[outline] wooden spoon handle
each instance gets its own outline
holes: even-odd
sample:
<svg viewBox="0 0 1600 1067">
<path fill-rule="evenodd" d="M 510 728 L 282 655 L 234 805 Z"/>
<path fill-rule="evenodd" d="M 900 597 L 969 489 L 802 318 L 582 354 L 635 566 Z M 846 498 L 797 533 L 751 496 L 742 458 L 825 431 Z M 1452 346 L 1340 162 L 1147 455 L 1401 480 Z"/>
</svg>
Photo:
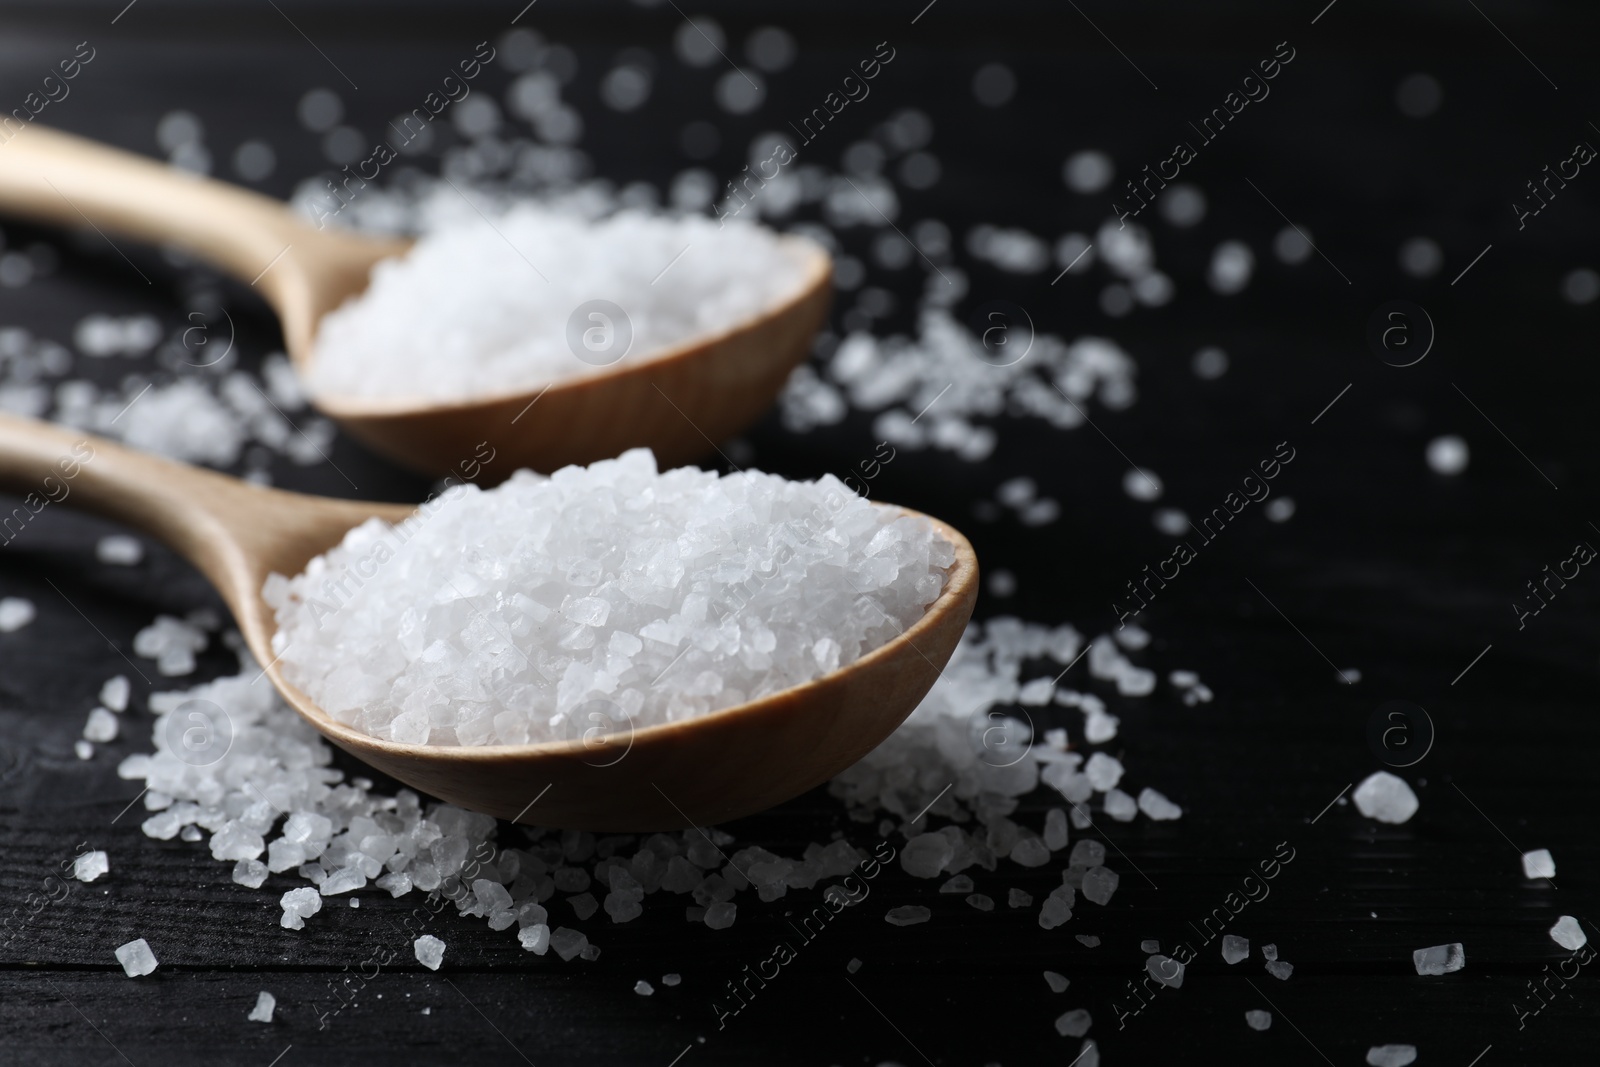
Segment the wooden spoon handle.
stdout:
<svg viewBox="0 0 1600 1067">
<path fill-rule="evenodd" d="M 45 221 L 118 233 L 152 242 L 175 244 L 250 284 L 291 245 L 313 243 L 323 235 L 303 223 L 282 203 L 254 192 L 177 169 L 145 157 L 32 123 L 18 132 L 0 148 L 0 209 Z"/>
</svg>

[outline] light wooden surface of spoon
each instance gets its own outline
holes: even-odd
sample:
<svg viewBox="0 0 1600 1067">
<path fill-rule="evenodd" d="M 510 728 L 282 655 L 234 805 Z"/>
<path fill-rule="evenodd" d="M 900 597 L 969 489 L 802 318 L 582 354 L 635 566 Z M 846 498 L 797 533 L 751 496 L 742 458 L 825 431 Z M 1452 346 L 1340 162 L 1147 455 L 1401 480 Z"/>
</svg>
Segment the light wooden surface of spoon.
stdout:
<svg viewBox="0 0 1600 1067">
<path fill-rule="evenodd" d="M 507 460 L 486 477 L 497 482 L 520 466 L 549 471 L 570 463 L 590 463 L 638 446 L 650 446 L 666 467 L 693 460 L 763 416 L 795 366 L 804 360 L 830 300 L 831 260 L 816 243 L 786 235 L 783 246 L 803 262 L 803 281 L 793 296 L 754 319 L 714 336 L 696 338 L 656 354 L 543 386 L 443 402 L 421 395 L 392 398 L 313 395 L 315 406 L 377 452 L 422 473 L 444 476 L 473 455 L 477 443 L 490 437 Z M 178 246 L 259 290 L 279 316 L 288 356 L 302 372 L 310 365 L 318 323 L 325 314 L 365 290 L 373 264 L 407 250 L 410 242 L 369 237 L 331 227 L 318 229 L 275 199 L 33 123 L 8 142 L 0 154 L 0 211 Z M 533 250 L 559 265 L 561 249 Z"/>
<path fill-rule="evenodd" d="M 335 545 L 351 527 L 374 515 L 392 523 L 413 512 L 411 506 L 343 501 L 257 487 L 232 478 L 129 450 L 98 437 L 0 414 L 0 488 L 23 496 L 28 511 L 57 505 L 91 510 L 144 530 L 186 557 L 212 582 L 228 605 L 250 649 L 284 699 L 330 741 L 384 773 L 436 797 L 495 816 L 545 826 L 603 831 L 643 831 L 711 824 L 758 812 L 825 782 L 875 747 L 915 709 L 954 651 L 977 599 L 978 567 L 972 547 L 958 531 L 932 520 L 957 551 L 943 594 L 907 631 L 847 667 L 762 699 L 690 720 L 571 741 L 515 746 L 457 747 L 412 745 L 380 741 L 332 719 L 282 676 L 271 648 L 276 619 L 259 592 L 269 572 L 298 575 L 310 559 Z"/>
</svg>

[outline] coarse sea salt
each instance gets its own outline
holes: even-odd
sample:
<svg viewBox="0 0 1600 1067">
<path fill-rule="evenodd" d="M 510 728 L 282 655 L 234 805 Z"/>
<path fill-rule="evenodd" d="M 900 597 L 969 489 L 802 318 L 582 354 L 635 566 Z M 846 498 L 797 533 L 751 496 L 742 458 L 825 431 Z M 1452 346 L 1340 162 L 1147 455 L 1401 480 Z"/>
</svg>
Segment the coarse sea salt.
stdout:
<svg viewBox="0 0 1600 1067">
<path fill-rule="evenodd" d="M 635 449 L 614 460 L 564 469 L 547 478 L 524 470 L 493 491 L 457 486 L 396 527 L 370 519 L 294 579 L 272 576 L 262 592 L 278 614 L 274 647 L 286 676 L 336 719 L 385 740 L 437 745 L 515 744 L 575 738 L 686 719 L 771 694 L 850 664 L 910 626 L 941 593 L 955 550 L 928 521 L 869 504 L 832 477 L 802 483 L 754 472 L 723 476 L 686 467 L 660 474 L 649 450 Z"/>
<path fill-rule="evenodd" d="M 95 850 L 83 854 L 77 857 L 74 863 L 74 878 L 85 883 L 93 882 L 110 871 L 107 853 L 101 850 Z"/>
<path fill-rule="evenodd" d="M 0 597 L 0 633 L 9 633 L 21 629 L 33 621 L 36 616 L 36 608 L 32 601 L 19 597 Z"/>
<path fill-rule="evenodd" d="M 150 974 L 157 968 L 158 962 L 146 940 L 141 937 L 123 945 L 115 950 L 115 955 L 128 977 L 137 977 Z"/>
<path fill-rule="evenodd" d="M 274 995 L 266 991 L 260 991 L 255 1005 L 247 1016 L 248 1021 L 267 1023 L 272 1022 L 276 1001 Z"/>
<path fill-rule="evenodd" d="M 1379 771 L 1362 781 L 1355 789 L 1352 798 L 1362 815 L 1380 822 L 1398 824 L 1408 821 L 1418 809 L 1419 803 L 1416 795 L 1404 780 L 1386 771 Z"/>
<path fill-rule="evenodd" d="M 596 222 L 524 201 L 491 218 L 458 219 L 427 234 L 403 256 L 378 262 L 365 292 L 323 318 L 317 336 L 308 384 L 313 394 L 451 399 L 528 389 L 623 361 L 636 362 L 696 337 L 724 333 L 799 293 L 806 261 L 797 247 L 758 227 L 691 216 L 668 218 L 625 209 Z"/>
</svg>

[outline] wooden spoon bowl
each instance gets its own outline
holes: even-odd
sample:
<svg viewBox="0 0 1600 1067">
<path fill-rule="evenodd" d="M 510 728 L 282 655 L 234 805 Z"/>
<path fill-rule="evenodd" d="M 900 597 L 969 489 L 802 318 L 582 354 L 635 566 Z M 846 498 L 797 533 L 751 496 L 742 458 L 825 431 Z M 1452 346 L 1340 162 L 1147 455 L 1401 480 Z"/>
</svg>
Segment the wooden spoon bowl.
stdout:
<svg viewBox="0 0 1600 1067">
<path fill-rule="evenodd" d="M 188 559 L 213 583 L 229 606 L 253 655 L 286 701 L 331 742 L 382 772 L 445 801 L 514 821 L 553 827 L 632 832 L 711 824 L 758 812 L 825 782 L 873 749 L 915 709 L 953 653 L 973 609 L 978 587 L 977 559 L 964 535 L 931 519 L 957 552 L 942 595 L 904 633 L 846 667 L 799 686 L 700 718 L 577 740 L 526 745 L 471 747 L 411 745 L 379 740 L 334 720 L 282 676 L 271 648 L 276 618 L 260 594 L 268 573 L 299 574 L 310 559 L 336 545 L 350 528 L 373 516 L 395 523 L 414 511 L 410 506 L 343 501 L 258 487 L 229 477 L 131 451 L 102 439 L 0 414 L 0 488 L 93 510 L 153 534 Z"/>
<path fill-rule="evenodd" d="M 792 296 L 748 321 L 716 335 L 696 338 L 649 356 L 543 386 L 442 402 L 423 395 L 381 398 L 312 394 L 312 404 L 373 450 L 423 474 L 451 474 L 487 439 L 502 458 L 484 478 L 495 483 L 522 466 L 548 472 L 566 464 L 608 459 L 631 447 L 648 446 L 667 467 L 695 459 L 760 419 L 796 366 L 805 359 L 830 300 L 831 260 L 815 242 L 785 235 L 783 248 L 802 263 L 803 281 Z M 411 242 L 314 227 L 277 200 L 34 124 L 7 143 L 0 155 L 0 209 L 23 216 L 178 246 L 259 290 L 280 319 L 287 355 L 303 374 L 309 367 L 321 318 L 364 290 L 376 262 L 406 252 Z"/>
</svg>

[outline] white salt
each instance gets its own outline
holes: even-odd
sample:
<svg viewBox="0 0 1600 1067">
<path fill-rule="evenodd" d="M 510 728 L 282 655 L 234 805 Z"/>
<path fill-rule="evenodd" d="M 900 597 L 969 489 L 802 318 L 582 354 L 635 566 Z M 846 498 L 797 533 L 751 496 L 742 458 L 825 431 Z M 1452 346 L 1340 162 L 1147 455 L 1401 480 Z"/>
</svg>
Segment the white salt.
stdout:
<svg viewBox="0 0 1600 1067">
<path fill-rule="evenodd" d="M 82 854 L 74 860 L 73 878 L 83 882 L 92 882 L 109 872 L 108 854 L 100 849 Z"/>
<path fill-rule="evenodd" d="M 269 873 L 267 865 L 255 859 L 238 859 L 235 864 L 232 875 L 233 882 L 252 888 L 259 888 L 265 881 Z"/>
<path fill-rule="evenodd" d="M 737 914 L 737 905 L 730 901 L 725 902 L 715 902 L 707 907 L 704 922 L 710 929 L 724 929 L 733 925 Z"/>
<path fill-rule="evenodd" d="M 1264 959 L 1270 962 L 1278 960 L 1278 952 L 1275 943 L 1268 943 L 1261 946 L 1261 952 Z"/>
<path fill-rule="evenodd" d="M 266 991 L 259 991 L 255 1005 L 248 1015 L 246 1020 L 264 1023 L 272 1023 L 276 1001 L 274 995 Z"/>
<path fill-rule="evenodd" d="M 1162 494 L 1164 487 L 1161 479 L 1154 472 L 1134 467 L 1125 472 L 1122 479 L 1122 488 L 1127 495 L 1135 500 L 1148 502 L 1158 499 Z"/>
<path fill-rule="evenodd" d="M 1447 476 L 1459 475 L 1467 468 L 1469 460 L 1469 449 L 1464 439 L 1455 435 L 1445 435 L 1431 439 L 1426 449 L 1426 460 L 1429 467 L 1436 473 Z"/>
<path fill-rule="evenodd" d="M 99 696 L 100 704 L 114 712 L 121 713 L 127 709 L 130 693 L 130 684 L 128 678 L 123 675 L 118 675 L 105 682 L 100 691 Z"/>
<path fill-rule="evenodd" d="M 1162 985 L 1176 989 L 1183 985 L 1185 966 L 1172 958 L 1161 954 L 1152 954 L 1147 959 L 1145 968 L 1150 977 Z"/>
<path fill-rule="evenodd" d="M 551 932 L 549 926 L 544 923 L 538 923 L 521 928 L 518 934 L 519 942 L 525 950 L 533 952 L 539 955 L 544 955 L 549 947 L 551 939 Z"/>
<path fill-rule="evenodd" d="M 641 979 L 634 984 L 633 991 L 637 994 L 643 996 L 649 996 L 654 994 L 654 987 L 647 981 Z"/>
<path fill-rule="evenodd" d="M 36 616 L 36 608 L 32 601 L 19 597 L 0 597 L 0 633 L 8 633 L 18 630 L 32 622 Z"/>
<path fill-rule="evenodd" d="M 1104 808 L 1106 815 L 1116 821 L 1125 822 L 1130 821 L 1138 814 L 1138 806 L 1134 798 L 1119 789 L 1112 789 L 1105 795 Z"/>
<path fill-rule="evenodd" d="M 737 222 L 725 225 L 700 217 L 663 218 L 625 210 L 596 223 L 523 202 L 493 221 L 465 212 L 426 235 L 404 256 L 379 262 L 364 293 L 324 317 L 318 331 L 308 385 L 313 393 L 370 397 L 425 397 L 436 400 L 512 392 L 579 375 L 626 359 L 635 363 L 696 337 L 723 333 L 798 294 L 806 261 L 797 240 Z"/>
<path fill-rule="evenodd" d="M 430 970 L 437 971 L 441 965 L 445 950 L 445 942 L 432 935 L 425 934 L 415 940 L 413 946 L 416 959 L 424 966 Z"/>
<path fill-rule="evenodd" d="M 322 906 L 321 896 L 316 888 L 303 887 L 286 891 L 279 900 L 284 914 L 280 917 L 280 925 L 289 929 L 303 929 L 304 919 L 319 912 Z"/>
<path fill-rule="evenodd" d="M 382 739 L 439 745 L 514 744 L 580 738 L 695 717 L 809 681 L 825 671 L 812 651 L 824 637 L 839 647 L 835 666 L 845 666 L 904 631 L 939 596 L 955 550 L 927 522 L 870 505 L 831 476 L 802 484 L 755 472 L 722 476 L 689 468 L 659 473 L 649 450 L 635 449 L 614 460 L 564 469 L 547 478 L 523 470 L 495 490 L 458 486 L 397 528 L 371 519 L 292 581 L 273 575 L 263 589 L 280 625 L 273 642 L 286 676 L 335 718 Z"/>
<path fill-rule="evenodd" d="M 83 730 L 83 737 L 88 741 L 105 743 L 113 740 L 118 736 L 119 723 L 116 715 L 101 706 L 91 710 Z"/>
<path fill-rule="evenodd" d="M 1160 949 L 1159 941 L 1155 939 L 1146 939 L 1141 941 L 1140 946 L 1140 950 L 1147 954 L 1158 953 Z"/>
<path fill-rule="evenodd" d="M 1061 1036 L 1082 1037 L 1089 1030 L 1092 1024 L 1092 1017 L 1086 1009 L 1076 1009 L 1060 1015 L 1055 1021 L 1055 1028 Z"/>
<path fill-rule="evenodd" d="M 1108 904 L 1120 883 L 1120 876 L 1114 871 L 1103 866 L 1095 866 L 1084 872 L 1081 886 L 1084 897 L 1099 906 Z"/>
<path fill-rule="evenodd" d="M 1293 965 L 1287 962 L 1274 960 L 1265 964 L 1266 971 L 1274 977 L 1286 981 L 1292 975 Z"/>
<path fill-rule="evenodd" d="M 1070 984 L 1069 979 L 1057 972 L 1047 970 L 1043 972 L 1045 980 L 1052 992 L 1057 993 L 1064 992 Z"/>
<path fill-rule="evenodd" d="M 1464 948 L 1459 942 L 1415 950 L 1412 954 L 1417 975 L 1436 976 L 1461 970 L 1465 964 Z"/>
<path fill-rule="evenodd" d="M 137 977 L 150 974 L 156 969 L 158 962 L 146 940 L 140 937 L 123 945 L 115 950 L 115 954 L 128 977 Z"/>
<path fill-rule="evenodd" d="M 681 982 L 681 975 L 674 973 L 669 973 L 662 976 L 662 984 L 668 987 L 677 987 Z"/>
<path fill-rule="evenodd" d="M 1247 1025 L 1254 1031 L 1264 1031 L 1270 1028 L 1272 1021 L 1272 1013 L 1262 1010 L 1248 1010 L 1245 1014 Z"/>
<path fill-rule="evenodd" d="M 1248 957 L 1250 949 L 1250 942 L 1246 938 L 1230 934 L 1224 934 L 1222 941 L 1221 950 L 1224 961 L 1230 965 L 1237 964 Z"/>
<path fill-rule="evenodd" d="M 1587 935 L 1575 917 L 1563 914 L 1549 930 L 1549 935 L 1555 943 L 1570 951 L 1575 951 L 1583 947 L 1587 942 Z"/>
<path fill-rule="evenodd" d="M 564 962 L 569 962 L 581 954 L 588 944 L 588 939 L 583 933 L 566 927 L 559 927 L 550 935 L 550 945 Z"/>
<path fill-rule="evenodd" d="M 93 745 L 86 740 L 81 739 L 74 741 L 74 753 L 78 759 L 86 761 L 92 758 L 94 750 Z"/>
<path fill-rule="evenodd" d="M 100 562 L 113 565 L 130 566 L 138 564 L 143 558 L 144 552 L 142 543 L 136 538 L 128 535 L 115 534 L 102 537 L 96 544 L 96 556 Z"/>
<path fill-rule="evenodd" d="M 1407 1067 L 1417 1059 L 1417 1050 L 1415 1046 L 1404 1044 L 1388 1044 L 1370 1047 L 1366 1055 L 1366 1063 L 1371 1067 Z"/>
<path fill-rule="evenodd" d="M 1137 801 L 1139 809 L 1150 819 L 1158 821 L 1174 820 L 1182 816 L 1182 809 L 1153 788 L 1145 787 L 1140 793 Z"/>
<path fill-rule="evenodd" d="M 1526 879 L 1554 878 L 1556 872 L 1555 862 L 1551 853 L 1548 849 L 1538 849 L 1527 852 L 1522 855 L 1522 863 Z"/>
<path fill-rule="evenodd" d="M 1352 798 L 1363 816 L 1385 823 L 1400 824 L 1409 820 L 1419 808 L 1419 802 L 1409 785 L 1402 779 L 1386 771 L 1378 771 L 1362 781 L 1354 791 Z"/>
</svg>

